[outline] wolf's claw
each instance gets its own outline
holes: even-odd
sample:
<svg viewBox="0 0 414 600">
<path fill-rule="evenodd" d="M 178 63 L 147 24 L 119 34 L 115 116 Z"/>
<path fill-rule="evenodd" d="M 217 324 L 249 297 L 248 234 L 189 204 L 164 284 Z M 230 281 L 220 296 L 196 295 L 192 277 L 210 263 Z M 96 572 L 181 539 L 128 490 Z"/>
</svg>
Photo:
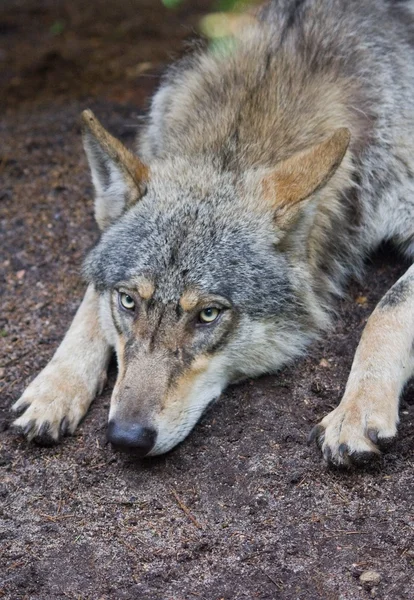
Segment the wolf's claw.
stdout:
<svg viewBox="0 0 414 600">
<path fill-rule="evenodd" d="M 67 435 L 69 428 L 69 421 L 67 417 L 65 415 L 62 420 L 60 424 L 59 431 L 60 437 L 63 437 Z"/>
<path fill-rule="evenodd" d="M 23 403 L 19 405 L 12 411 L 14 412 L 16 417 L 18 417 L 22 415 L 29 406 L 29 403 Z"/>
<path fill-rule="evenodd" d="M 323 426 L 319 424 L 315 426 L 314 426 L 311 431 L 308 437 L 308 445 L 309 445 L 314 442 L 316 443 L 319 448 L 321 448 L 323 443 L 324 437 L 324 433 L 325 431 Z"/>
<path fill-rule="evenodd" d="M 35 425 L 35 421 L 31 419 L 23 429 L 23 433 L 25 436 L 29 436 L 30 432 L 31 432 Z"/>
</svg>

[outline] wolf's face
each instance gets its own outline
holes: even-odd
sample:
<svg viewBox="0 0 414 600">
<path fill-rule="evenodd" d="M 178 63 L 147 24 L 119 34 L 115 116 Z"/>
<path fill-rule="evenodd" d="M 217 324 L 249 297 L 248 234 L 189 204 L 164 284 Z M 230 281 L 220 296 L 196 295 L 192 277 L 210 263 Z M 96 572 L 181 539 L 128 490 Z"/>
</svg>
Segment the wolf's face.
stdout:
<svg viewBox="0 0 414 600">
<path fill-rule="evenodd" d="M 256 375 L 287 359 L 282 344 L 268 344 L 266 322 L 280 320 L 286 323 L 295 310 L 296 301 L 285 256 L 276 249 L 277 238 L 270 219 L 264 215 L 246 217 L 237 207 L 240 203 L 230 182 L 221 181 L 221 189 L 197 198 L 197 189 L 187 192 L 163 178 L 158 185 L 150 183 L 145 197 L 105 231 L 99 244 L 84 263 L 87 276 L 102 293 L 102 320 L 118 355 L 119 375 L 112 399 L 110 422 L 139 424 L 156 432 L 151 454 L 166 452 L 187 435 L 208 405 L 217 398 L 228 382 L 247 375 Z"/>
<path fill-rule="evenodd" d="M 230 173 L 218 174 L 207 167 L 183 167 L 178 160 L 151 166 L 151 175 L 140 189 L 134 179 L 138 168 L 132 161 L 139 161 L 118 145 L 108 153 L 108 144 L 113 140 L 87 114 L 94 138 L 87 129 L 85 144 L 97 193 L 97 216 L 105 230 L 100 241 L 85 260 L 85 275 L 101 294 L 101 320 L 109 341 L 116 349 L 119 371 L 111 402 L 108 437 L 115 447 L 134 449 L 140 456 L 165 453 L 186 437 L 210 403 L 214 401 L 229 382 L 277 369 L 302 350 L 311 336 L 309 322 L 314 319 L 304 307 L 306 294 L 310 294 L 306 281 L 289 262 L 289 254 L 280 248 L 281 224 L 296 220 L 281 204 L 279 228 L 274 225 L 274 209 L 260 199 L 270 186 L 244 185 Z"/>
</svg>

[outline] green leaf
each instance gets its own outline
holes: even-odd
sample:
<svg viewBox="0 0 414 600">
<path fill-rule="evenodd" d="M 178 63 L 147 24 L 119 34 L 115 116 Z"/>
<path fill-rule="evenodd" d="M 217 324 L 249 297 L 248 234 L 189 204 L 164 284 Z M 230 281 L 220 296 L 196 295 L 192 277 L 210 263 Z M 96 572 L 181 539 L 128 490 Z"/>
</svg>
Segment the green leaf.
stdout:
<svg viewBox="0 0 414 600">
<path fill-rule="evenodd" d="M 168 8 L 172 9 L 177 7 L 183 0 L 162 0 L 162 3 Z"/>
<path fill-rule="evenodd" d="M 51 34 L 56 36 L 61 34 L 64 30 L 66 26 L 65 22 L 62 20 L 56 20 L 50 28 L 50 30 L 49 30 Z"/>
</svg>

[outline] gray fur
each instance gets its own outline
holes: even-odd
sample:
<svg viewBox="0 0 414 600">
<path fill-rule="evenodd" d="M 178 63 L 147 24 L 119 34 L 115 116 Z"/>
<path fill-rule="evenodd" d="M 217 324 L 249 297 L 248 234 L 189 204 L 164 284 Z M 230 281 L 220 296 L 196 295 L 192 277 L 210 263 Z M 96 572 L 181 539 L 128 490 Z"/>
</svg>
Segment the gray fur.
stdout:
<svg viewBox="0 0 414 600">
<path fill-rule="evenodd" d="M 177 304 L 183 292 L 189 288 L 196 287 L 205 293 L 218 294 L 229 299 L 236 308 L 252 317 L 270 317 L 297 311 L 286 257 L 275 249 L 277 239 L 271 220 L 259 216 L 246 218 L 245 212 L 237 208 L 237 196 L 227 177 L 222 176 L 207 195 L 197 195 L 197 188 L 183 189 L 171 181 L 158 182 L 156 195 L 150 186 L 146 197 L 103 235 L 100 243 L 90 254 L 85 263 L 85 275 L 100 290 L 110 289 L 139 275 L 144 275 L 155 283 L 154 300 L 165 305 L 171 303 Z"/>
</svg>

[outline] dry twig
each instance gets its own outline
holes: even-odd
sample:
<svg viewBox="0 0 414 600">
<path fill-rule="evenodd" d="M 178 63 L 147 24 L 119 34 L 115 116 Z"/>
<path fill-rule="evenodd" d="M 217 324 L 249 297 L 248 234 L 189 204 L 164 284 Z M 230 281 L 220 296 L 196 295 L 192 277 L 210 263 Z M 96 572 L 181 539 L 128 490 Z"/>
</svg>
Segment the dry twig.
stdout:
<svg viewBox="0 0 414 600">
<path fill-rule="evenodd" d="M 177 493 L 173 488 L 171 492 L 179 506 L 195 526 L 200 529 L 203 529 L 203 527 L 196 519 L 191 513 L 189 509 L 182 501 L 179 497 Z"/>
</svg>

